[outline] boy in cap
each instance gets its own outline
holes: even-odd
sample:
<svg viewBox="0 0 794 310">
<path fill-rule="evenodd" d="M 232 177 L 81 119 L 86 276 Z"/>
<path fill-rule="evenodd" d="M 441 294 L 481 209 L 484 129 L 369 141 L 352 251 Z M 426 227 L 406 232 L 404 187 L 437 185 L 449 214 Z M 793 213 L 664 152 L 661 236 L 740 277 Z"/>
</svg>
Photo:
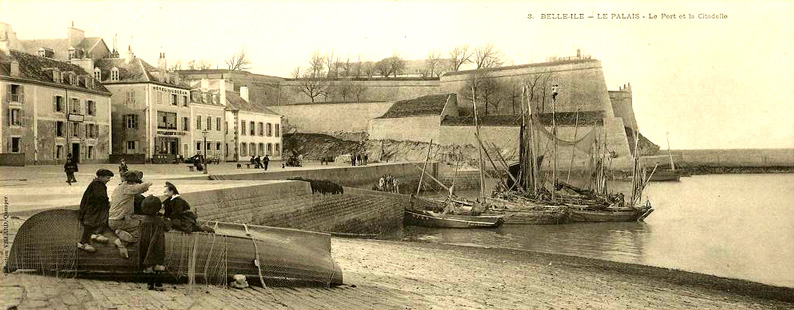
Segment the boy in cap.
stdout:
<svg viewBox="0 0 794 310">
<path fill-rule="evenodd" d="M 107 169 L 99 169 L 96 173 L 96 177 L 89 185 L 85 191 L 81 201 L 78 213 L 78 218 L 83 227 L 83 231 L 80 240 L 77 244 L 77 248 L 89 252 L 95 252 L 96 250 L 90 243 L 91 239 L 100 242 L 106 242 L 109 240 L 100 234 L 107 222 L 107 216 L 109 208 L 109 202 L 106 185 L 115 174 Z"/>
<path fill-rule="evenodd" d="M 149 290 L 161 290 L 162 285 L 160 275 L 165 269 L 165 233 L 169 229 L 164 221 L 158 214 L 162 207 L 162 204 L 159 198 L 150 195 L 144 198 L 141 204 L 140 243 L 140 261 L 144 273 L 149 275 L 148 286 Z"/>
<path fill-rule="evenodd" d="M 147 182 L 141 184 L 137 172 L 129 171 L 122 176 L 124 182 L 115 189 L 112 194 L 112 201 L 109 212 L 108 221 L 108 225 L 114 232 L 118 238 L 114 242 L 118 249 L 121 256 L 125 258 L 130 258 L 125 245 L 138 242 L 140 220 L 133 218 L 134 199 L 136 195 L 146 192 L 153 183 Z"/>
</svg>

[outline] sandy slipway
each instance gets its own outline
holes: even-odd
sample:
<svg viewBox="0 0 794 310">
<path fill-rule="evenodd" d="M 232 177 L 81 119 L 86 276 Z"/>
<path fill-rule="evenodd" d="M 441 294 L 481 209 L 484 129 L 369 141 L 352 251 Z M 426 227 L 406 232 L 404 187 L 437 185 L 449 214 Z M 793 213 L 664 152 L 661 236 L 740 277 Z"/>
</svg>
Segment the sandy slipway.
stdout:
<svg viewBox="0 0 794 310">
<path fill-rule="evenodd" d="M 558 255 L 512 250 L 420 243 L 368 240 L 333 239 L 333 256 L 344 271 L 346 285 L 335 288 L 266 288 L 253 287 L 243 290 L 201 285 L 191 288 L 186 284 L 168 285 L 165 292 L 146 291 L 143 283 L 106 281 L 87 279 L 62 279 L 26 274 L 6 274 L 0 281 L 3 310 L 15 305 L 20 309 L 578 309 L 791 309 L 794 305 L 794 289 L 769 286 L 756 283 L 651 267 Z"/>
</svg>

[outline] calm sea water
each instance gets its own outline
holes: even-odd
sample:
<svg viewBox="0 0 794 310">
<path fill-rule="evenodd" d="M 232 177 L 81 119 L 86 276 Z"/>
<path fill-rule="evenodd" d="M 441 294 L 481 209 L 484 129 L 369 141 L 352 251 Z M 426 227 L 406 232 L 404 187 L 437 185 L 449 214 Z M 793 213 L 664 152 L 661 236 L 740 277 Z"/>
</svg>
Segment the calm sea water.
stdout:
<svg viewBox="0 0 794 310">
<path fill-rule="evenodd" d="M 430 229 L 414 227 L 406 227 L 406 239 L 456 244 L 525 249 L 665 267 L 754 281 L 774 285 L 794 287 L 794 174 L 744 174 L 740 175 L 707 175 L 682 178 L 680 182 L 651 183 L 645 190 L 656 210 L 645 222 L 572 224 L 540 226 L 524 225 L 506 225 L 498 229 L 481 230 Z"/>
</svg>

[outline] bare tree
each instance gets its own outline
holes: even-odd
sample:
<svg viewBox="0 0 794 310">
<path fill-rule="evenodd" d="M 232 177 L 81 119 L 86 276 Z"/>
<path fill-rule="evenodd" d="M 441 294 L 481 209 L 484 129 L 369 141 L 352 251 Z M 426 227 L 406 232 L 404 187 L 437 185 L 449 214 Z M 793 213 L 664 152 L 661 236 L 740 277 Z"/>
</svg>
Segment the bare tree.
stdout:
<svg viewBox="0 0 794 310">
<path fill-rule="evenodd" d="M 200 70 L 211 69 L 212 65 L 209 61 L 202 59 L 200 60 L 190 60 L 187 64 L 187 68 L 190 70 Z"/>
<path fill-rule="evenodd" d="M 336 93 L 340 96 L 343 102 L 347 102 L 347 98 L 354 94 L 354 87 L 353 82 L 349 79 L 342 79 L 336 86 L 336 90 L 335 88 Z"/>
<path fill-rule="evenodd" d="M 299 91 L 308 96 L 313 104 L 316 98 L 323 94 L 327 91 L 328 85 L 327 80 L 322 75 L 322 71 L 317 73 L 311 70 L 307 71 L 298 67 L 292 71 L 294 79 L 298 82 L 298 87 Z"/>
<path fill-rule="evenodd" d="M 356 98 L 356 102 L 360 102 L 361 100 L 362 95 L 366 92 L 367 88 L 364 83 L 358 82 L 352 84 L 352 93 L 355 97 Z"/>
<path fill-rule="evenodd" d="M 181 60 L 177 60 L 175 63 L 170 66 L 169 65 L 168 71 L 175 71 L 182 70 L 182 64 Z"/>
<path fill-rule="evenodd" d="M 247 56 L 244 46 L 238 53 L 234 54 L 228 59 L 225 62 L 229 70 L 236 71 L 241 71 L 246 70 L 250 68 L 251 63 Z"/>
<path fill-rule="evenodd" d="M 309 71 L 310 69 L 312 75 L 316 77 L 320 77 L 324 67 L 324 58 L 321 53 L 317 50 L 315 50 L 311 55 L 309 63 Z"/>
<path fill-rule="evenodd" d="M 441 52 L 437 50 L 431 50 L 428 54 L 426 61 L 426 70 L 430 77 L 438 76 L 440 74 L 441 56 Z"/>
<path fill-rule="evenodd" d="M 476 99 L 479 104 L 483 104 L 477 108 L 484 108 L 483 115 L 488 115 L 492 112 L 499 112 L 499 107 L 503 99 L 502 96 L 503 87 L 498 81 L 486 74 L 477 72 L 470 75 L 462 89 L 461 93 L 465 100 L 471 102 L 473 97 L 472 90 L 476 93 Z"/>
<path fill-rule="evenodd" d="M 501 66 L 504 62 L 503 57 L 500 51 L 496 49 L 493 45 L 489 43 L 476 48 L 473 54 L 473 61 L 475 64 L 477 69 L 486 68 L 492 68 Z"/>
<path fill-rule="evenodd" d="M 338 60 L 334 57 L 336 57 L 333 50 L 331 50 L 323 56 L 324 61 L 327 71 L 327 76 L 325 76 L 329 78 L 336 77 L 337 73 L 337 72 L 334 71 L 335 67 L 335 64 Z"/>
<path fill-rule="evenodd" d="M 469 50 L 469 45 L 459 45 L 454 48 L 450 51 L 449 55 L 451 60 L 451 64 L 450 71 L 459 71 L 461 66 L 464 64 L 471 62 L 472 53 Z"/>
<path fill-rule="evenodd" d="M 546 71 L 526 77 L 523 81 L 527 88 L 527 98 L 533 106 L 534 112 L 545 113 L 545 108 L 546 98 L 549 93 L 553 78 L 553 74 L 549 71 Z"/>
<path fill-rule="evenodd" d="M 365 76 L 369 78 L 373 77 L 376 72 L 377 72 L 376 65 L 376 64 L 371 61 L 364 61 L 361 66 L 361 71 Z"/>
<path fill-rule="evenodd" d="M 396 54 L 390 57 L 385 58 L 375 64 L 375 69 L 378 73 L 384 77 L 388 77 L 392 75 L 396 77 L 401 73 L 403 73 L 406 67 L 406 62 Z"/>
<path fill-rule="evenodd" d="M 384 77 L 388 77 L 390 75 L 391 71 L 391 67 L 387 58 L 385 58 L 381 60 L 374 64 L 374 71 Z"/>
</svg>

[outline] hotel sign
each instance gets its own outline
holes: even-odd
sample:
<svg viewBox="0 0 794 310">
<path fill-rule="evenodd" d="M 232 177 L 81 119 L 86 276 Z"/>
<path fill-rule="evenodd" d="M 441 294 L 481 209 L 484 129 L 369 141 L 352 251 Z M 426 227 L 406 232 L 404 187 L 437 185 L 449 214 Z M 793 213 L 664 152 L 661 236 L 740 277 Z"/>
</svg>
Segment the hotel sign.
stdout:
<svg viewBox="0 0 794 310">
<path fill-rule="evenodd" d="M 67 117 L 68 121 L 75 122 L 83 122 L 85 117 L 83 116 L 85 115 L 77 114 L 68 114 Z"/>
<path fill-rule="evenodd" d="M 185 132 L 166 131 L 157 131 L 158 136 L 159 135 L 174 136 L 179 135 L 177 136 L 182 136 L 186 134 Z"/>
</svg>

